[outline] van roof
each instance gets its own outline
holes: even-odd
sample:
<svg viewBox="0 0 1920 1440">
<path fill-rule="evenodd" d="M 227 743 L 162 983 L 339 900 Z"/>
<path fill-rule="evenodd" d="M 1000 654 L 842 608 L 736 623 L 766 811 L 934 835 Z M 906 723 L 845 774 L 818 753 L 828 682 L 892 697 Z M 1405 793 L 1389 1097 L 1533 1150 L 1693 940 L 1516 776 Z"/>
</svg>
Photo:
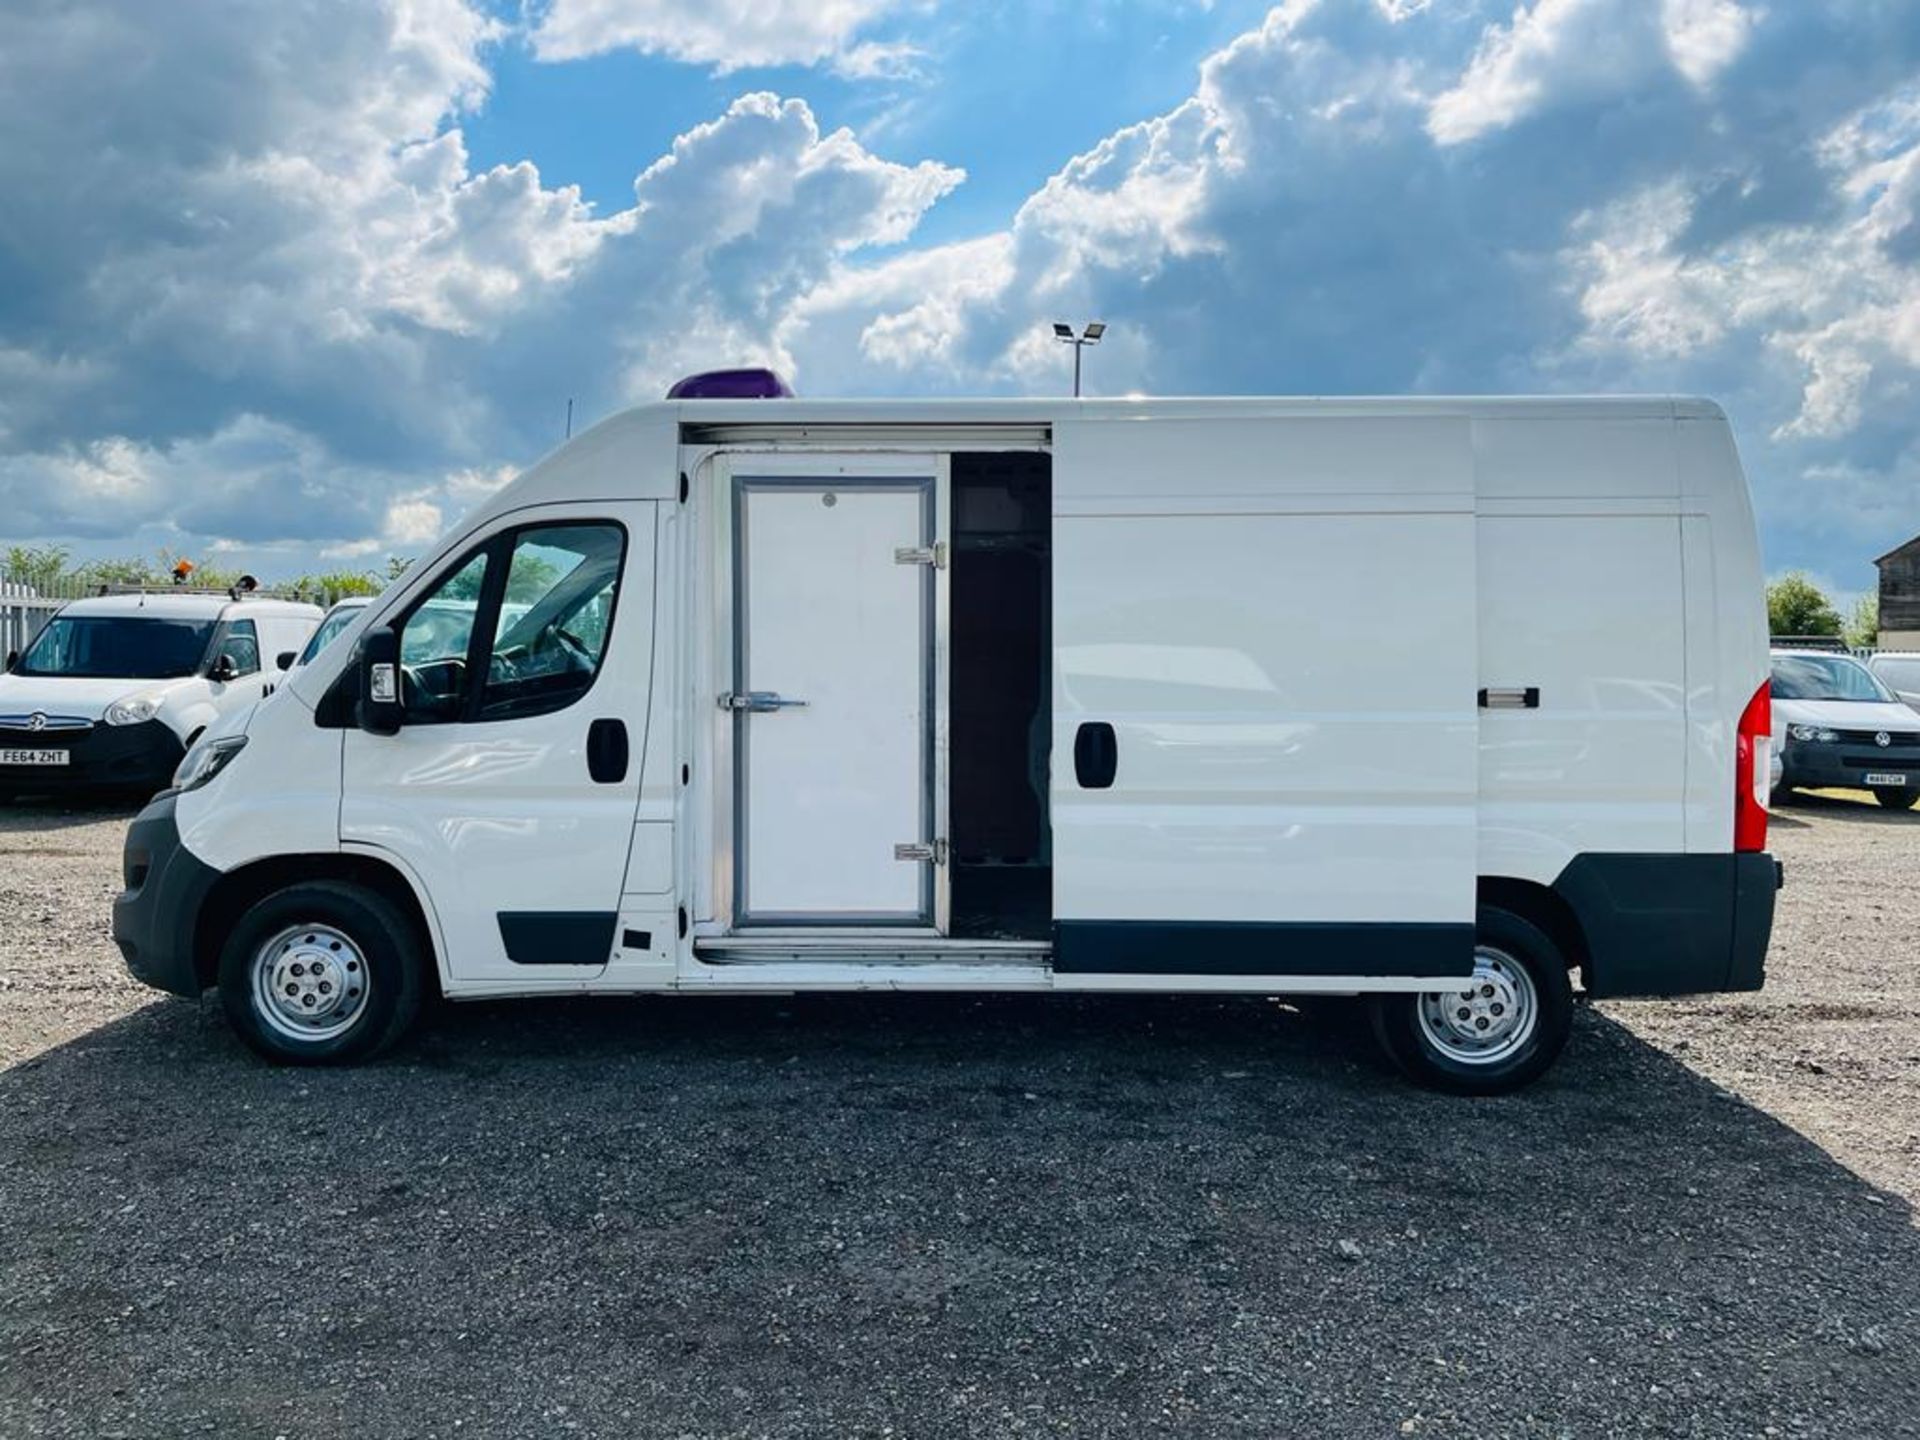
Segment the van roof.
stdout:
<svg viewBox="0 0 1920 1440">
<path fill-rule="evenodd" d="M 76 600 L 63 607 L 62 613 L 79 615 L 218 620 L 227 617 L 230 612 L 246 615 L 319 619 L 322 613 L 319 607 L 308 603 L 270 599 L 249 599 L 237 601 L 222 596 L 205 594 L 175 595 L 161 591 L 89 597 Z"/>
<path fill-rule="evenodd" d="M 969 422 L 1038 423 L 1053 419 L 1136 421 L 1142 419 L 1273 417 L 1316 415 L 1606 415 L 1616 418 L 1726 418 L 1723 409 L 1709 398 L 1671 395 L 1555 396 L 1246 396 L 1162 397 L 1139 395 L 1107 398 L 944 398 L 684 400 L 641 405 L 611 417 L 667 414 L 689 423 L 914 423 Z"/>
</svg>

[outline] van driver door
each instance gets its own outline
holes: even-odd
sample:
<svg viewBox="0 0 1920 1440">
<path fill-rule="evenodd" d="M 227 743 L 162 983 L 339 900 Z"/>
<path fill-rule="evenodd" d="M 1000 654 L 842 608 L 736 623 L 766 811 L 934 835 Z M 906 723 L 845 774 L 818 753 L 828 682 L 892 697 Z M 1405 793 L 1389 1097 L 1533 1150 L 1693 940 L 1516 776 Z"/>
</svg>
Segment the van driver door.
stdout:
<svg viewBox="0 0 1920 1440">
<path fill-rule="evenodd" d="M 638 798 L 652 672 L 656 509 L 649 501 L 532 507 L 504 518 L 409 596 L 390 624 L 399 631 L 404 724 L 393 736 L 347 731 L 341 821 L 342 844 L 384 854 L 402 863 L 421 883 L 446 943 L 445 964 L 456 983 L 566 986 L 596 976 L 609 963 Z"/>
</svg>

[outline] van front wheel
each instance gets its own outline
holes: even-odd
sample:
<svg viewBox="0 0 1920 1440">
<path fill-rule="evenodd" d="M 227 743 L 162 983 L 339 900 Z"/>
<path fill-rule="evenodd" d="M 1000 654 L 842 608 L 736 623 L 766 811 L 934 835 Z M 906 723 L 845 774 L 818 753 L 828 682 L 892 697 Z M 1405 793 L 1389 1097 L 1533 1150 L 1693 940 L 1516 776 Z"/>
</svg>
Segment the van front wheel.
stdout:
<svg viewBox="0 0 1920 1440">
<path fill-rule="evenodd" d="M 372 1057 L 396 1042 L 413 1022 L 421 1004 L 426 959 L 409 918 L 378 892 L 350 884 L 316 881 L 275 891 L 250 907 L 229 937 L 221 953 L 217 988 L 230 1025 L 254 1051 L 280 1064 L 346 1064 Z"/>
<path fill-rule="evenodd" d="M 1482 906 L 1477 917 L 1474 974 L 1436 992 L 1379 994 L 1371 1001 L 1374 1031 L 1389 1056 L 1408 1077 L 1427 1087 L 1459 1094 L 1483 1095 L 1508 1092 L 1530 1083 L 1554 1063 L 1571 1030 L 1572 994 L 1566 959 L 1540 929 L 1512 912 Z"/>
</svg>

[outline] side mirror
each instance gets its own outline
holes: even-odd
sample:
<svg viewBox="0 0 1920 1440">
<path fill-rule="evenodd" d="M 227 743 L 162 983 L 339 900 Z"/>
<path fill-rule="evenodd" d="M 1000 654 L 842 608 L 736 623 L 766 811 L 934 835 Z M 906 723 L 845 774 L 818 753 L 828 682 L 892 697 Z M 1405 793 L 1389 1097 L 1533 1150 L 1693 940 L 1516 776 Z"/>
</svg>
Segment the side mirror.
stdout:
<svg viewBox="0 0 1920 1440">
<path fill-rule="evenodd" d="M 218 683 L 229 682 L 236 678 L 236 668 L 230 655 L 222 654 L 215 658 L 207 673 L 207 678 Z"/>
<path fill-rule="evenodd" d="M 21 654 L 17 649 L 9 651 L 5 660 L 4 673 L 13 673 Z"/>
<path fill-rule="evenodd" d="M 281 652 L 276 656 L 276 668 L 284 673 L 292 668 L 297 658 L 297 652 L 289 650 Z"/>
<path fill-rule="evenodd" d="M 360 682 L 357 721 L 360 728 L 369 734 L 392 735 L 401 728 L 403 713 L 400 690 L 400 645 L 398 632 L 382 626 L 369 631 L 361 638 L 356 656 Z"/>
</svg>

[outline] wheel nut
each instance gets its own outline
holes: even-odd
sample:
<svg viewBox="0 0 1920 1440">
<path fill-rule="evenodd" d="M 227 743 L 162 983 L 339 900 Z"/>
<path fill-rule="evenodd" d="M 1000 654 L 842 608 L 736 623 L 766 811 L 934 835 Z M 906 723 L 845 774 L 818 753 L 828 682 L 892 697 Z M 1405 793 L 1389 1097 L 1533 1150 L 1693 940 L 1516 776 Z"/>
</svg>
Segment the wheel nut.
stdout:
<svg viewBox="0 0 1920 1440">
<path fill-rule="evenodd" d="M 1460 1007 L 1457 1012 L 1457 1018 L 1463 1021 L 1468 1020 L 1471 1016 L 1471 1011 L 1466 1007 Z"/>
</svg>

